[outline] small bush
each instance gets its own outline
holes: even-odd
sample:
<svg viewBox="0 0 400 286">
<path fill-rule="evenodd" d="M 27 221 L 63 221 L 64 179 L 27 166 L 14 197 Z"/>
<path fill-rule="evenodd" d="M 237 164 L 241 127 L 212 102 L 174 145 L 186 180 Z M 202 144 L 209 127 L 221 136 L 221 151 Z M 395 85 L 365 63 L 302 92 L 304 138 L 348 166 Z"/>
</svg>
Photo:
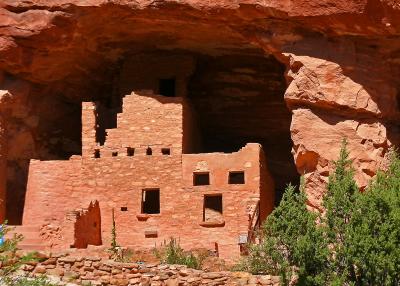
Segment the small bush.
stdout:
<svg viewBox="0 0 400 286">
<path fill-rule="evenodd" d="M 20 256 L 17 255 L 18 243 L 23 240 L 23 236 L 19 234 L 15 234 L 12 239 L 5 239 L 3 244 L 0 247 L 0 260 L 1 264 L 0 271 L 0 285 L 15 286 L 51 286 L 55 285 L 47 281 L 46 278 L 42 277 L 31 279 L 15 275 L 16 271 L 25 263 L 34 261 L 38 261 L 37 254 L 33 252 L 26 255 Z M 11 230 L 5 222 L 0 228 L 0 236 L 4 238 L 7 233 Z"/>
<path fill-rule="evenodd" d="M 196 256 L 191 252 L 187 252 L 182 249 L 178 242 L 175 238 L 171 238 L 168 243 L 163 244 L 160 249 L 155 249 L 155 253 L 156 257 L 160 259 L 162 263 L 170 264 L 174 264 L 185 265 L 190 268 L 196 269 L 200 269 L 203 261 L 205 257 L 200 255 L 201 256 Z"/>
<path fill-rule="evenodd" d="M 394 151 L 390 151 L 390 165 L 386 171 L 380 171 L 364 192 L 360 192 L 354 179 L 354 173 L 347 149 L 347 143 L 344 139 L 339 157 L 335 164 L 335 170 L 330 176 L 323 202 L 325 213 L 321 214 L 307 211 L 306 204 L 306 196 L 301 188 L 298 194 L 291 185 L 287 188 L 280 204 L 268 217 L 262 228 L 262 242 L 258 245 L 251 246 L 249 257 L 242 263 L 241 267 L 254 273 L 281 274 L 283 284 L 314 285 L 400 285 L 400 155 Z"/>
<path fill-rule="evenodd" d="M 50 282 L 49 282 L 47 278 L 43 276 L 44 277 L 28 278 L 24 277 L 13 280 L 13 286 L 55 286 L 57 285 Z"/>
</svg>

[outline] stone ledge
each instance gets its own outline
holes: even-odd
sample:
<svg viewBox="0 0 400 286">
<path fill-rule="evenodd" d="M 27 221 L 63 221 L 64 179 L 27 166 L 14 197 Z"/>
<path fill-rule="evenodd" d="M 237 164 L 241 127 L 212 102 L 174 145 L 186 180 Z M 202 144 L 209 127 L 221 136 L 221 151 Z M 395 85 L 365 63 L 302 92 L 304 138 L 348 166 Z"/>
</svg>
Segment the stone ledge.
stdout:
<svg viewBox="0 0 400 286">
<path fill-rule="evenodd" d="M 214 227 L 223 227 L 225 226 L 225 222 L 224 220 L 222 221 L 214 221 L 200 222 L 199 225 L 203 227 L 213 228 Z"/>
</svg>

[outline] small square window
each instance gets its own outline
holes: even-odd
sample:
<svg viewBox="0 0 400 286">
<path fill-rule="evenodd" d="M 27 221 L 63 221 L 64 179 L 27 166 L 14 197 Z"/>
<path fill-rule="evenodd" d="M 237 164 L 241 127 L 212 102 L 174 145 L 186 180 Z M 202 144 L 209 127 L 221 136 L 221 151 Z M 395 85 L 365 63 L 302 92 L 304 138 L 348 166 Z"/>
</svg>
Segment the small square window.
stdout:
<svg viewBox="0 0 400 286">
<path fill-rule="evenodd" d="M 125 212 L 129 210 L 128 209 L 127 207 L 121 207 L 121 211 Z"/>
<path fill-rule="evenodd" d="M 161 151 L 162 154 L 165 155 L 170 155 L 170 148 L 162 148 Z"/>
<path fill-rule="evenodd" d="M 204 222 L 209 221 L 219 221 L 224 218 L 222 217 L 223 211 L 222 200 L 222 196 L 223 195 L 220 194 L 216 195 L 205 195 L 204 197 L 203 212 L 203 220 Z"/>
<path fill-rule="evenodd" d="M 147 189 L 142 191 L 142 208 L 141 212 L 144 214 L 159 214 L 160 212 L 160 190 L 158 189 Z"/>
<path fill-rule="evenodd" d="M 243 171 L 231 171 L 233 172 L 229 172 L 229 176 L 228 183 L 231 184 L 245 184 L 245 175 Z"/>
<path fill-rule="evenodd" d="M 193 173 L 193 185 L 195 186 L 210 185 L 210 183 L 209 172 L 203 172 L 201 173 Z"/>
<path fill-rule="evenodd" d="M 94 158 L 100 158 L 100 150 L 99 149 L 95 149 L 94 152 L 93 156 L 94 154 Z"/>
<path fill-rule="evenodd" d="M 169 78 L 167 79 L 160 79 L 159 82 L 159 94 L 168 97 L 175 97 L 176 95 L 176 82 L 175 78 Z"/>
<path fill-rule="evenodd" d="M 149 146 L 146 150 L 146 155 L 152 155 L 152 150 Z"/>
<path fill-rule="evenodd" d="M 127 156 L 134 156 L 135 150 L 134 148 L 128 147 L 127 148 Z"/>
<path fill-rule="evenodd" d="M 118 152 L 112 152 L 112 157 L 117 157 L 118 156 Z"/>
</svg>

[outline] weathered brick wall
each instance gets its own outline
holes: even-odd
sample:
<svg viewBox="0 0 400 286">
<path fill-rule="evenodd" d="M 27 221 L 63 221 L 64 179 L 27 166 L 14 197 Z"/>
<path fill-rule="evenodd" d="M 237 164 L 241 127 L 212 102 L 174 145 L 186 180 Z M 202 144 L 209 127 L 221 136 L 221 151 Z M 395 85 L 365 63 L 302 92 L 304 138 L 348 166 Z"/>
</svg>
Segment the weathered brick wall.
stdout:
<svg viewBox="0 0 400 286">
<path fill-rule="evenodd" d="M 126 154 L 126 147 L 139 148 L 136 152 L 144 152 L 148 146 L 155 149 L 153 153 L 160 153 L 162 148 L 171 148 L 171 153 L 178 154 L 182 154 L 183 134 L 183 98 L 167 98 L 163 96 L 150 94 L 143 96 L 133 93 L 124 97 L 123 102 L 123 111 L 117 115 L 117 128 L 107 130 L 107 138 L 104 146 L 101 150 L 102 156 L 111 156 L 111 152 L 117 151 L 122 155 Z"/>
<path fill-rule="evenodd" d="M 269 170 L 265 153 L 262 148 L 259 153 L 260 171 L 260 220 L 262 223 L 273 210 L 275 205 L 275 183 Z"/>
<path fill-rule="evenodd" d="M 218 249 L 222 257 L 233 257 L 232 250 L 238 250 L 239 235 L 248 235 L 249 217 L 252 213 L 260 199 L 260 192 L 265 193 L 265 199 L 273 199 L 273 189 L 266 189 L 260 190 L 261 183 L 260 164 L 260 158 L 261 146 L 258 144 L 248 144 L 238 152 L 234 153 L 226 153 L 188 154 L 183 154 L 183 181 L 185 189 L 191 195 L 192 203 L 187 206 L 187 210 L 193 213 L 199 213 L 203 208 L 203 201 L 204 195 L 211 195 L 222 194 L 223 206 L 223 217 L 225 222 L 225 226 L 211 228 L 210 232 L 215 242 L 219 242 Z M 197 172 L 201 173 L 208 172 L 210 177 L 210 185 L 198 186 L 193 186 L 193 172 Z M 229 184 L 228 179 L 229 171 L 244 171 L 245 177 L 245 184 Z M 266 187 L 265 182 L 262 186 Z"/>
<path fill-rule="evenodd" d="M 259 198 L 259 170 L 257 170 L 259 151 L 259 145 L 251 145 L 238 153 L 228 154 L 215 154 L 215 160 L 211 160 L 214 154 L 184 155 L 185 165 L 183 173 L 181 156 L 168 156 L 157 154 L 151 156 L 141 155 L 130 157 L 110 157 L 106 158 L 64 161 L 33 161 L 28 184 L 27 202 L 24 219 L 24 224 L 38 225 L 44 223 L 58 223 L 62 225 L 68 212 L 82 206 L 87 206 L 93 200 L 99 201 L 103 243 L 109 244 L 110 238 L 112 209 L 114 208 L 117 228 L 118 242 L 126 246 L 130 245 L 136 248 L 149 248 L 171 237 L 180 237 L 183 248 L 198 248 L 202 247 L 214 249 L 217 242 L 221 257 L 234 260 L 239 256 L 238 235 L 247 233 L 249 211 Z M 224 215 L 225 225 L 218 227 L 206 227 L 201 225 L 203 216 L 203 197 L 205 193 L 219 193 L 223 193 Z M 160 188 L 161 214 L 148 215 L 143 221 L 141 211 L 142 189 Z M 210 160 L 209 169 L 212 177 L 210 186 L 193 187 L 192 174 L 196 169 L 197 162 L 202 162 Z M 226 180 L 229 169 L 236 169 L 245 168 L 247 185 L 227 185 Z M 157 237 L 145 238 L 145 232 L 157 231 Z M 120 207 L 126 207 L 128 211 L 122 211 Z M 213 180 L 221 180 L 217 185 Z M 72 242 L 65 242 L 66 247 Z"/>
<path fill-rule="evenodd" d="M 81 177 L 80 173 L 81 167 L 81 160 L 75 158 L 68 161 L 47 161 L 31 160 L 30 163 L 29 173 L 23 218 L 23 225 L 31 225 L 48 224 L 54 222 L 59 224 L 64 221 L 65 216 L 67 212 L 83 206 L 88 205 L 90 201 L 87 204 L 81 205 L 81 194 L 75 194 L 73 190 L 81 185 Z"/>
<path fill-rule="evenodd" d="M 73 234 L 74 240 L 72 245 L 77 248 L 85 248 L 89 245 L 102 245 L 101 234 L 101 222 L 100 209 L 98 201 L 95 201 L 90 204 L 87 209 L 83 209 L 67 213 L 67 218 L 73 226 L 71 230 Z"/>
<path fill-rule="evenodd" d="M 97 147 L 96 138 L 96 125 L 97 121 L 96 116 L 96 104 L 92 102 L 82 102 L 82 157 L 89 157 L 93 156 L 93 150 Z"/>
<path fill-rule="evenodd" d="M 180 238 L 181 246 L 186 249 L 203 248 L 217 250 L 220 256 L 228 260 L 236 260 L 240 254 L 239 236 L 247 236 L 249 229 L 249 218 L 260 199 L 260 190 L 266 194 L 266 199 L 273 201 L 267 182 L 260 183 L 265 177 L 260 176 L 261 148 L 259 144 L 249 144 L 236 153 L 182 154 L 183 134 L 183 109 L 185 105 L 181 98 L 168 98 L 155 95 L 143 96 L 132 94 L 124 98 L 123 113 L 118 115 L 117 128 L 109 130 L 105 145 L 94 147 L 93 140 L 96 135 L 93 131 L 96 119 L 96 111 L 92 104 L 84 104 L 82 115 L 83 126 L 82 132 L 84 156 L 74 156 L 68 161 L 31 161 L 23 224 L 38 225 L 51 224 L 64 230 L 63 240 L 53 244 L 59 247 L 68 247 L 74 243 L 66 215 L 72 211 L 86 207 L 93 201 L 98 201 L 101 217 L 101 237 L 104 244 L 109 244 L 112 224 L 112 212 L 114 209 L 117 231 L 117 242 L 124 246 L 131 246 L 137 249 L 149 249 L 172 237 Z M 222 222 L 208 224 L 203 221 L 204 195 L 221 193 L 223 202 Z M 142 196 L 144 189 L 160 189 L 160 214 L 142 214 Z M 193 187 L 193 174 L 197 171 L 209 171 L 211 178 L 210 186 Z M 239 185 L 228 184 L 228 171 L 245 171 L 245 184 Z M 80 241 L 90 241 L 84 236 L 89 234 L 84 223 L 73 230 L 80 232 Z M 128 156 L 126 147 L 135 148 L 134 153 Z M 101 157 L 95 158 L 93 149 L 99 149 Z M 162 154 L 161 148 L 170 148 L 170 154 Z M 148 146 L 152 148 L 152 155 L 145 154 Z"/>
<path fill-rule="evenodd" d="M 210 286 L 223 285 L 236 286 L 275 286 L 280 285 L 278 276 L 264 275 L 253 275 L 243 272 L 207 272 L 199 270 L 190 269 L 185 266 L 179 265 L 146 264 L 128 263 L 121 263 L 94 257 L 53 256 L 41 263 L 24 266 L 26 273 L 33 275 L 52 275 L 60 277 L 62 281 L 81 284 L 90 282 L 94 285 L 131 286 L 135 285 L 146 286 L 197 286 L 201 285 Z"/>
</svg>

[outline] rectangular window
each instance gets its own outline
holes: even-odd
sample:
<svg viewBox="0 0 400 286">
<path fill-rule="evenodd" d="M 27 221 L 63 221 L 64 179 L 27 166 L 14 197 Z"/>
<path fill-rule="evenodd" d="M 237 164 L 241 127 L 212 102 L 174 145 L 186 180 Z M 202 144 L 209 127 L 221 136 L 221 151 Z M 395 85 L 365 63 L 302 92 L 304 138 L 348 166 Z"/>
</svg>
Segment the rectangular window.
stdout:
<svg viewBox="0 0 400 286">
<path fill-rule="evenodd" d="M 160 79 L 159 82 L 159 94 L 168 97 L 175 97 L 176 95 L 176 82 L 175 78 L 170 78 L 168 79 Z"/>
<path fill-rule="evenodd" d="M 210 185 L 210 183 L 209 172 L 203 172 L 201 173 L 193 173 L 193 185 L 195 186 Z"/>
<path fill-rule="evenodd" d="M 141 212 L 144 214 L 159 214 L 160 212 L 160 190 L 158 189 L 146 189 L 142 191 L 142 208 Z"/>
<path fill-rule="evenodd" d="M 99 149 L 95 149 L 94 152 L 94 158 L 100 158 L 100 150 Z"/>
<path fill-rule="evenodd" d="M 161 151 L 163 155 L 170 155 L 170 148 L 162 148 Z"/>
<path fill-rule="evenodd" d="M 118 156 L 118 152 L 112 152 L 112 157 L 117 157 Z"/>
<path fill-rule="evenodd" d="M 152 155 L 152 150 L 149 146 L 146 150 L 146 155 Z"/>
<path fill-rule="evenodd" d="M 134 148 L 128 147 L 127 148 L 127 156 L 134 156 L 135 150 Z"/>
<path fill-rule="evenodd" d="M 220 194 L 216 195 L 204 195 L 203 214 L 203 220 L 204 222 L 211 221 L 219 221 L 223 220 L 222 214 L 223 214 L 222 200 L 222 196 L 223 195 Z"/>
<path fill-rule="evenodd" d="M 229 172 L 229 176 L 228 183 L 231 184 L 245 184 L 245 173 L 242 171 L 231 171 L 233 172 Z"/>
</svg>

